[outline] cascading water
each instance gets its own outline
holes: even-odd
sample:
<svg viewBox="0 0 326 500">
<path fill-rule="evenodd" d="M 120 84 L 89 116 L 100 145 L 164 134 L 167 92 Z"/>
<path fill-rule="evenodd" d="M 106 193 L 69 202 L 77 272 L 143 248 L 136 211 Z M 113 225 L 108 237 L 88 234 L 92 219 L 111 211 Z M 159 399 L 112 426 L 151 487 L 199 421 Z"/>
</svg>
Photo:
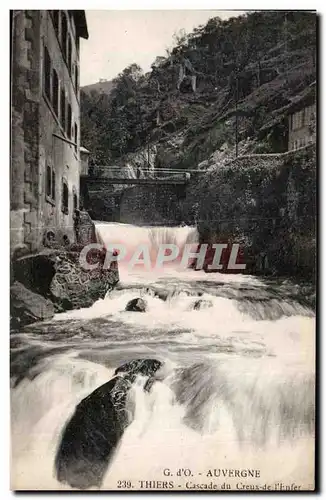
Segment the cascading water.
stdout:
<svg viewBox="0 0 326 500">
<path fill-rule="evenodd" d="M 12 334 L 11 368 L 12 372 L 12 486 L 16 489 L 72 489 L 69 485 L 58 482 L 55 472 L 55 458 L 63 430 L 79 403 L 95 389 L 111 379 L 116 368 L 134 359 L 152 358 L 164 363 L 155 376 L 150 390 L 144 392 L 145 376 L 137 375 L 130 394 L 134 407 L 133 421 L 126 428 L 101 483 L 101 489 L 117 489 L 124 480 L 129 488 L 141 489 L 150 480 L 166 481 L 166 488 L 183 488 L 199 483 L 209 483 L 208 471 L 216 469 L 214 481 L 221 486 L 225 481 L 235 489 L 240 484 L 254 484 L 246 477 L 223 477 L 223 470 L 259 470 L 261 485 L 293 481 L 305 488 L 312 484 L 314 444 L 314 400 L 315 324 L 313 311 L 300 295 L 300 289 L 289 282 L 266 282 L 250 276 L 197 272 L 170 265 L 159 271 L 130 270 L 123 262 L 120 266 L 120 282 L 115 290 L 89 308 L 58 314 L 52 322 L 32 325 L 23 332 Z M 127 243 L 129 256 L 139 244 L 149 244 L 154 255 L 160 243 L 175 243 L 181 248 L 187 243 L 196 243 L 197 235 L 195 228 L 147 228 L 114 223 L 96 225 L 105 244 Z M 149 306 L 145 313 L 125 312 L 126 303 L 137 297 L 143 297 Z M 177 469 L 189 469 L 195 476 L 175 478 Z M 175 475 L 166 477 L 162 474 L 167 468 Z"/>
</svg>

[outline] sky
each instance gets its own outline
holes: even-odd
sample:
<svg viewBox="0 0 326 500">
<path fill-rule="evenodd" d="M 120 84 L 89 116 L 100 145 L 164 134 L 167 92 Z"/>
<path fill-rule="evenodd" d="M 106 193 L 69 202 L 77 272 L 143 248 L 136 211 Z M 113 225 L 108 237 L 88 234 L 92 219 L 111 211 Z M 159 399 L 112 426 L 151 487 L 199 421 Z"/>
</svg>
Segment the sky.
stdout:
<svg viewBox="0 0 326 500">
<path fill-rule="evenodd" d="M 198 10 L 87 10 L 86 14 L 89 36 L 88 40 L 81 39 L 80 60 L 81 67 L 80 76 L 82 86 L 98 82 L 100 78 L 110 80 L 119 74 L 124 68 L 133 63 L 138 63 L 146 73 L 149 69 L 157 56 L 164 56 L 167 48 L 173 47 L 173 35 L 183 29 L 189 34 L 196 27 L 207 22 L 210 18 L 218 16 L 223 19 L 242 14 L 242 11 Z"/>
</svg>

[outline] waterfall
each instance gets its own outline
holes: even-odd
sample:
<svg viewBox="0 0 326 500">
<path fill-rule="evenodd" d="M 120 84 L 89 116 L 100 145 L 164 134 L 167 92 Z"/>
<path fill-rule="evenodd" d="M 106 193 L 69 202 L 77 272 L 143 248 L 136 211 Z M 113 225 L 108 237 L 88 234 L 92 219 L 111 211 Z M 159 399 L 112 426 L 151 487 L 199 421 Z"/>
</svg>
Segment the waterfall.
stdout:
<svg viewBox="0 0 326 500">
<path fill-rule="evenodd" d="M 136 226 L 129 224 L 110 223 L 96 222 L 96 230 L 99 236 L 99 241 L 101 241 L 106 245 L 124 245 L 127 251 L 125 258 L 121 260 L 121 264 L 127 263 L 137 248 L 141 245 L 146 246 L 149 250 L 149 252 L 152 263 L 155 263 L 160 244 L 175 244 L 179 250 L 179 259 L 181 258 L 185 244 L 192 244 L 195 251 L 198 241 L 198 233 L 196 228 L 191 226 L 164 227 Z"/>
<path fill-rule="evenodd" d="M 133 419 L 126 428 L 104 476 L 100 489 L 118 489 L 118 481 L 128 481 L 135 490 L 147 488 L 145 481 L 167 481 L 167 487 L 180 491 L 198 483 L 210 483 L 206 472 L 213 469 L 218 490 L 225 481 L 235 490 L 241 484 L 254 484 L 252 478 L 222 478 L 221 470 L 259 470 L 259 484 L 294 483 L 307 487 L 312 484 L 314 447 L 315 325 L 314 312 L 306 305 L 297 288 L 290 281 L 267 283 L 252 276 L 197 272 L 172 266 L 157 274 L 139 269 L 131 272 L 122 264 L 120 268 L 121 280 L 117 288 L 88 308 L 57 314 L 51 322 L 32 325 L 11 335 L 11 385 L 12 486 L 18 489 L 72 489 L 69 485 L 59 482 L 55 474 L 55 458 L 65 426 L 82 400 L 113 377 L 117 367 L 132 360 L 154 358 L 163 363 L 163 370 L 153 379 L 149 390 L 145 392 L 146 376 L 138 377 L 133 383 L 130 394 L 133 407 Z M 140 244 L 148 244 L 154 256 L 161 243 L 173 243 L 181 247 L 199 240 L 194 227 L 138 227 L 126 224 L 96 223 L 96 229 L 105 244 L 127 244 L 129 254 Z M 144 313 L 126 311 L 126 303 L 141 296 L 149 306 Z M 194 476 L 176 478 L 179 468 L 190 470 Z M 163 477 L 164 469 L 172 470 L 173 476 Z"/>
</svg>

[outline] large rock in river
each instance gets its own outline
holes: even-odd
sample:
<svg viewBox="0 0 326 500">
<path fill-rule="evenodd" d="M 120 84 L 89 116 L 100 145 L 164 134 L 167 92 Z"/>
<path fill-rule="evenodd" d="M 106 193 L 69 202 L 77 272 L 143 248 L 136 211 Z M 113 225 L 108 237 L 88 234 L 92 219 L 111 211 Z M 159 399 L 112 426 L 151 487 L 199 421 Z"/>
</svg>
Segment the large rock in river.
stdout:
<svg viewBox="0 0 326 500">
<path fill-rule="evenodd" d="M 127 303 L 125 310 L 127 311 L 142 312 L 146 312 L 148 305 L 146 301 L 144 299 L 140 298 L 136 298 L 131 300 Z"/>
<path fill-rule="evenodd" d="M 79 260 L 79 252 L 70 252 L 63 255 L 59 256 L 55 265 L 55 274 L 50 284 L 49 288 L 52 299 L 56 306 L 64 310 L 69 309 L 76 309 L 90 306 L 97 300 L 101 298 L 103 299 L 108 291 L 112 289 L 119 280 L 119 276 L 117 267 L 111 266 L 108 270 L 103 267 L 105 256 L 105 250 L 103 253 L 94 251 L 93 262 L 98 264 L 97 269 L 88 270 L 83 267 Z"/>
<path fill-rule="evenodd" d="M 104 265 L 106 253 L 105 249 L 92 251 L 88 259 L 88 263 L 98 264 L 97 269 L 85 269 L 80 259 L 80 253 L 83 247 L 75 246 L 67 250 L 61 249 L 47 249 L 37 254 L 23 257 L 13 263 L 13 272 L 15 279 L 19 281 L 26 287 L 52 301 L 57 312 L 72 309 L 77 309 L 91 306 L 97 300 L 105 297 L 106 293 L 119 281 L 119 275 L 117 267 L 114 262 L 106 269 Z"/>
<path fill-rule="evenodd" d="M 55 458 L 55 468 L 57 477 L 60 482 L 68 484 L 72 487 L 80 489 L 86 489 L 92 487 L 100 487 L 109 465 L 115 453 L 125 429 L 133 421 L 135 405 L 133 399 L 130 395 L 130 390 L 138 374 L 148 377 L 144 387 L 144 391 L 150 391 L 156 372 L 162 367 L 162 362 L 154 359 L 143 359 L 131 361 L 116 369 L 114 378 L 98 388 L 78 404 L 73 415 L 64 428 Z"/>
<path fill-rule="evenodd" d="M 54 307 L 51 301 L 47 300 L 39 294 L 33 292 L 17 281 L 10 286 L 10 308 L 11 324 L 12 328 L 18 328 L 34 322 L 51 319 L 54 315 Z"/>
</svg>

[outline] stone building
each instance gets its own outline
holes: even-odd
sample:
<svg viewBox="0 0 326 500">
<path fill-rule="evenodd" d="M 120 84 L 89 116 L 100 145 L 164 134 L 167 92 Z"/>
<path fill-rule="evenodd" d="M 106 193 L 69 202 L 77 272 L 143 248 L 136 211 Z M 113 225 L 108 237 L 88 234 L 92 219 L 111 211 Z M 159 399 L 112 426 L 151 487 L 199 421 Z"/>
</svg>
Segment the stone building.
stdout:
<svg viewBox="0 0 326 500">
<path fill-rule="evenodd" d="M 83 147 L 80 147 L 80 151 L 81 167 L 81 175 L 88 175 L 89 173 L 89 159 L 90 151 Z"/>
<path fill-rule="evenodd" d="M 315 85 L 312 85 L 306 93 L 291 106 L 288 120 L 288 128 L 289 132 L 288 137 L 288 150 L 291 151 L 307 145 L 316 141 L 316 112 L 315 89 Z"/>
<path fill-rule="evenodd" d="M 71 242 L 74 238 L 73 223 L 74 210 L 79 204 L 80 150 L 80 110 L 79 65 L 80 37 L 88 39 L 88 33 L 85 12 L 76 10 L 16 10 L 11 12 L 11 191 L 11 252 L 20 247 L 31 252 L 41 248 L 47 231 L 53 231 L 58 239 L 66 235 Z"/>
</svg>

